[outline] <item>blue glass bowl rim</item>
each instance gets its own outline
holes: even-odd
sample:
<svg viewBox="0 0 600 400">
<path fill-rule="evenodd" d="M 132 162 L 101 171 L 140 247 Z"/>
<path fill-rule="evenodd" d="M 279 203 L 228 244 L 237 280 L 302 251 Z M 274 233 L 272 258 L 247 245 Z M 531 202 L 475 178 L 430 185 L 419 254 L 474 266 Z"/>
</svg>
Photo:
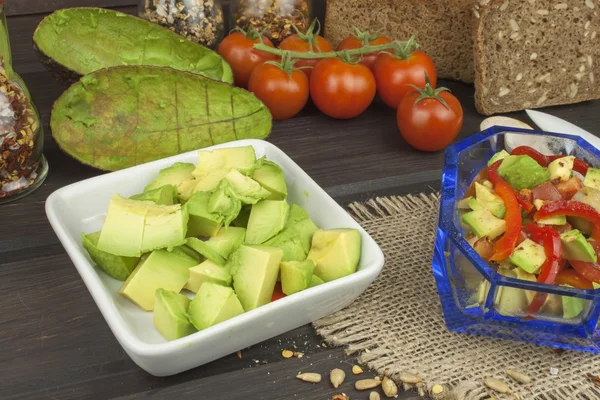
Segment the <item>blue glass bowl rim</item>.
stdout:
<svg viewBox="0 0 600 400">
<path fill-rule="evenodd" d="M 486 261 L 482 259 L 468 242 L 464 238 L 461 231 L 452 223 L 453 219 L 443 218 L 444 215 L 453 215 L 457 200 L 455 195 L 457 186 L 453 183 L 457 181 L 459 154 L 468 149 L 488 140 L 493 137 L 506 133 L 514 133 L 532 136 L 545 136 L 561 138 L 572 141 L 600 160 L 600 151 L 580 136 L 567 134 L 500 126 L 494 126 L 472 135 L 446 148 L 442 176 L 440 210 L 438 226 L 452 243 L 476 268 L 488 281 L 494 281 L 502 285 L 522 289 L 593 300 L 600 297 L 600 289 L 581 289 L 534 282 L 507 277 L 498 273 L 490 267 Z M 482 160 L 482 168 L 487 165 L 487 160 Z"/>
</svg>

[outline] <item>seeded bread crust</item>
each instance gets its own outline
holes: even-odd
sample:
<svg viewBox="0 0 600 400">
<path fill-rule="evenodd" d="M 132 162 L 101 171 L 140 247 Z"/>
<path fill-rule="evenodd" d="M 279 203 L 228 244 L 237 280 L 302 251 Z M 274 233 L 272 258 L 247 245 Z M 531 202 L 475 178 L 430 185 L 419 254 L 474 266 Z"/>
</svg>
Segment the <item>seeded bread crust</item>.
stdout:
<svg viewBox="0 0 600 400">
<path fill-rule="evenodd" d="M 480 0 L 473 10 L 473 33 L 475 76 L 475 104 L 478 111 L 486 115 L 554 105 L 575 103 L 600 98 L 600 0 Z"/>
<path fill-rule="evenodd" d="M 376 31 L 383 28 L 383 33 L 395 39 L 406 40 L 413 34 L 424 51 L 432 57 L 436 66 L 438 77 L 463 81 L 471 84 L 474 78 L 472 42 L 472 10 L 475 0 L 327 0 L 325 24 L 325 37 L 335 46 L 349 34 L 354 33 L 353 26 L 366 30 Z"/>
</svg>

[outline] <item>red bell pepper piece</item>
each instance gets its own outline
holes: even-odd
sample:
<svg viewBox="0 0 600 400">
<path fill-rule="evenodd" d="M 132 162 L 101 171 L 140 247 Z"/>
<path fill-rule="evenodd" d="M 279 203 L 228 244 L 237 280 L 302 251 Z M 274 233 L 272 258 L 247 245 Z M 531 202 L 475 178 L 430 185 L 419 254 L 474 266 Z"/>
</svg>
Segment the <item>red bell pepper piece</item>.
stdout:
<svg viewBox="0 0 600 400">
<path fill-rule="evenodd" d="M 271 301 L 273 302 L 287 296 L 282 292 L 281 282 L 277 282 L 273 292 Z"/>
<path fill-rule="evenodd" d="M 521 234 L 522 222 L 521 215 L 521 211 L 519 206 L 518 199 L 513 188 L 501 178 L 496 171 L 502 160 L 500 160 L 488 168 L 488 178 L 494 186 L 496 192 L 503 200 L 506 210 L 505 218 L 506 224 L 506 230 L 503 236 L 496 242 L 492 256 L 489 260 L 494 260 L 499 261 L 508 258 L 512 253 Z"/>
<path fill-rule="evenodd" d="M 593 282 L 600 283 L 600 264 L 596 263 L 580 261 L 573 260 L 569 260 L 569 262 L 573 268 L 578 274 L 582 278 Z M 600 242 L 594 241 L 590 243 L 596 252 L 597 256 L 600 256 Z"/>
<path fill-rule="evenodd" d="M 573 287 L 584 289 L 594 289 L 592 282 L 587 279 L 581 275 L 574 269 L 566 269 L 560 271 L 556 277 L 555 284 L 560 285 L 569 285 Z"/>
<path fill-rule="evenodd" d="M 547 203 L 538 210 L 534 216 L 534 221 L 556 216 L 570 216 L 583 218 L 589 221 L 593 224 L 593 229 L 592 236 L 595 240 L 600 242 L 600 214 L 591 206 L 585 203 L 571 200 L 564 200 Z"/>
<path fill-rule="evenodd" d="M 553 229 L 549 227 L 543 227 L 530 223 L 527 228 L 531 234 L 532 240 L 542 244 L 544 247 L 546 259 L 541 268 L 541 272 L 537 279 L 539 283 L 553 284 L 561 268 L 562 249 L 562 245 L 559 234 Z M 547 293 L 538 292 L 528 307 L 527 311 L 533 314 L 537 313 L 546 301 Z"/>
<path fill-rule="evenodd" d="M 507 184 L 508 188 L 512 191 L 517 200 L 518 204 L 529 214 L 533 210 L 534 206 L 525 194 L 520 193 Z M 497 171 L 499 167 L 503 160 L 499 160 L 487 168 L 487 172 L 488 178 L 496 187 L 496 183 L 500 180 L 506 183 L 499 175 Z"/>
<path fill-rule="evenodd" d="M 512 150 L 511 155 L 527 155 L 534 159 L 539 164 L 544 167 L 545 167 L 551 162 L 559 158 L 566 157 L 562 155 L 553 155 L 547 156 L 540 153 L 534 149 L 528 146 L 520 146 Z M 579 173 L 585 176 L 589 167 L 589 165 L 584 161 L 580 159 L 576 158 L 574 161 L 574 165 L 573 169 Z"/>
</svg>

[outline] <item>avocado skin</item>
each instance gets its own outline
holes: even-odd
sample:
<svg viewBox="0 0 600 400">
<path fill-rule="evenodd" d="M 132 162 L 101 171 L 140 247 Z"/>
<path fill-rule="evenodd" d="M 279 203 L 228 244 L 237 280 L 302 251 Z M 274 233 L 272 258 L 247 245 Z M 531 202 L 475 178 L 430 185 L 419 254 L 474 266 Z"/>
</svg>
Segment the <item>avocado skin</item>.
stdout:
<svg viewBox="0 0 600 400">
<path fill-rule="evenodd" d="M 50 73 L 53 78 L 65 88 L 78 81 L 87 71 L 80 71 L 72 67 L 59 62 L 46 52 L 36 39 L 44 27 L 44 24 L 52 25 L 55 20 L 60 20 L 61 16 L 67 14 L 71 17 L 98 20 L 98 15 L 103 14 L 118 18 L 124 22 L 120 26 L 127 24 L 135 24 L 147 26 L 155 34 L 162 35 L 166 39 L 179 38 L 179 35 L 165 28 L 135 16 L 107 9 L 95 7 L 75 7 L 58 10 L 46 16 L 36 28 L 33 37 L 33 48 L 41 63 Z M 170 63 L 166 66 L 206 76 L 212 79 L 217 79 L 233 85 L 233 73 L 229 64 L 217 53 L 203 46 L 199 45 L 181 37 L 185 42 L 181 50 L 171 57 L 187 53 L 193 48 L 197 47 L 200 61 L 209 58 L 220 61 L 221 73 L 217 77 L 214 71 L 209 71 L 205 74 L 201 67 L 196 68 L 184 63 L 177 65 Z M 127 60 L 123 60 L 117 65 L 136 65 Z M 99 69 L 116 66 L 108 62 Z M 143 48 L 147 43 L 140 39 L 139 47 Z M 148 64 L 160 66 L 162 63 L 149 62 Z M 119 38 L 116 33 L 114 39 L 116 42 Z M 203 62 L 200 65 L 206 65 L 211 63 Z"/>
</svg>

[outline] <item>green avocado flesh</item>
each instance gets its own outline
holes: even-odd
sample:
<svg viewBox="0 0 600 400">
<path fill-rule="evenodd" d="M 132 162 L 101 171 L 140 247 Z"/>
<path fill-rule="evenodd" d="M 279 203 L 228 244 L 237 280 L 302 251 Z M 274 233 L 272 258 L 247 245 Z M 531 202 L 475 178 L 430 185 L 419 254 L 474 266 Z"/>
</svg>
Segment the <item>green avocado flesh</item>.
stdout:
<svg viewBox="0 0 600 400">
<path fill-rule="evenodd" d="M 144 65 L 163 66 L 202 75 L 212 79 L 233 84 L 233 74 L 230 66 L 221 56 L 207 48 L 185 39 L 181 36 L 155 24 L 133 16 L 101 8 L 71 8 L 59 10 L 44 18 L 35 31 L 33 39 L 42 59 L 43 64 L 50 68 L 61 68 L 72 72 L 74 76 L 87 74 L 108 67 L 126 65 Z"/>
<path fill-rule="evenodd" d="M 103 170 L 117 170 L 205 147 L 240 139 L 264 139 L 269 135 L 271 128 L 271 114 L 262 102 L 247 91 L 197 75 L 163 67 L 143 66 L 120 66 L 97 71 L 85 76 L 66 90 L 54 104 L 50 124 L 53 136 L 63 151 L 81 162 Z M 271 194 L 264 188 L 265 198 Z"/>
<path fill-rule="evenodd" d="M 127 198 L 115 193 L 110 199 L 101 231 L 81 235 L 82 245 L 95 265 L 113 278 L 121 280 L 119 294 L 132 306 L 152 313 L 154 328 L 167 341 L 179 339 L 272 302 L 274 292 L 292 295 L 356 272 L 361 256 L 361 236 L 359 230 L 346 228 L 319 230 L 307 210 L 287 200 L 288 191 L 281 167 L 257 155 L 253 146 L 222 148 L 210 151 L 200 151 L 197 164 L 177 162 L 156 170 L 151 176 L 134 177 L 131 185 L 145 185 L 144 191 Z M 490 204 L 497 201 L 495 194 L 480 190 L 491 198 L 480 199 Z M 276 290 L 278 280 L 281 288 Z M 297 187 L 291 195 L 296 195 Z"/>
</svg>

